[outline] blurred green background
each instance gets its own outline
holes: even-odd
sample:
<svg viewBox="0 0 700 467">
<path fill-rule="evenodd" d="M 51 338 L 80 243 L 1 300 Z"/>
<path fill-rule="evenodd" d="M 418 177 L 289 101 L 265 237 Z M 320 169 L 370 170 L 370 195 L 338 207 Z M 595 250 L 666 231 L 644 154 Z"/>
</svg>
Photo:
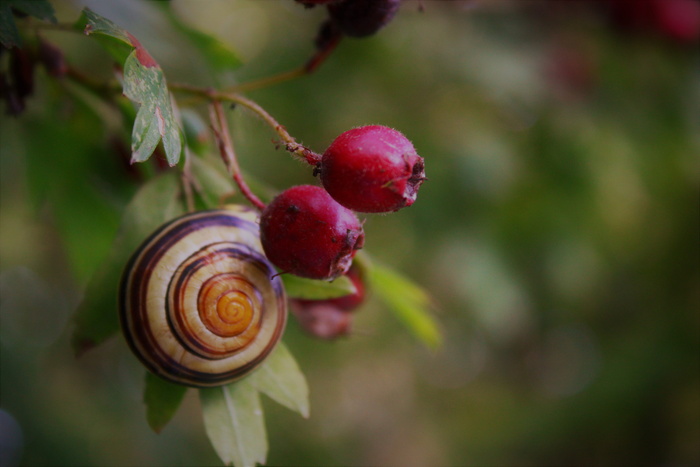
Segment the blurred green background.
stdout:
<svg viewBox="0 0 700 467">
<path fill-rule="evenodd" d="M 700 176 L 700 52 L 693 41 L 636 10 L 602 1 L 405 1 L 397 18 L 377 35 L 363 40 L 346 39 L 316 74 L 249 93 L 303 143 L 320 152 L 344 129 L 375 122 L 404 131 L 426 161 L 427 180 L 415 205 L 394 215 L 366 215 L 367 252 L 422 284 L 432 295 L 445 342 L 438 352 L 426 350 L 373 298 L 355 315 L 354 336 L 331 343 L 310 338 L 291 320 L 284 339 L 310 381 L 311 417 L 307 420 L 265 399 L 271 465 L 700 465 L 700 278 L 698 192 Z M 75 359 L 70 348 L 71 315 L 89 278 L 96 274 L 114 238 L 122 210 L 140 183 L 122 160 L 129 133 L 112 112 L 68 80 L 53 80 L 38 68 L 35 91 L 19 119 L 2 114 L 0 130 L 0 464 L 5 465 L 219 465 L 204 433 L 198 399 L 191 390 L 174 420 L 158 436 L 147 428 L 141 397 L 144 373 L 119 337 Z M 162 66 L 169 81 L 218 86 L 266 76 L 298 66 L 312 54 L 315 33 L 325 14 L 322 8 L 306 10 L 290 0 L 170 1 L 171 8 L 188 24 L 219 37 L 240 54 L 245 66 L 215 77 L 154 2 L 53 1 L 60 21 L 73 22 L 85 4 L 135 34 Z M 242 168 L 277 189 L 314 181 L 309 171 L 269 143 L 274 136 L 255 116 L 236 110 L 231 121 Z M 48 31 L 43 36 L 63 49 L 70 63 L 91 77 L 110 78 L 112 61 L 94 41 L 77 34 Z"/>
</svg>

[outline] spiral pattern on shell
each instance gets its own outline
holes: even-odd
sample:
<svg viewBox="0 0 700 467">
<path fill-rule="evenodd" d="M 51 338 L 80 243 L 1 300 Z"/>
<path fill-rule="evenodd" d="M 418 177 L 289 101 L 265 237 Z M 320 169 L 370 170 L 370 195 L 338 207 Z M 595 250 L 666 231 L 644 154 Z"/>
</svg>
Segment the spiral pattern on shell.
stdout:
<svg viewBox="0 0 700 467">
<path fill-rule="evenodd" d="M 247 374 L 261 363 L 281 338 L 286 321 L 287 309 L 285 293 L 280 278 L 262 253 L 256 212 L 242 206 L 228 206 L 224 209 L 201 211 L 182 216 L 161 226 L 133 254 L 123 274 L 119 296 L 120 319 L 125 337 L 131 349 L 150 371 L 172 382 L 197 387 L 208 387 L 226 384 Z"/>
</svg>

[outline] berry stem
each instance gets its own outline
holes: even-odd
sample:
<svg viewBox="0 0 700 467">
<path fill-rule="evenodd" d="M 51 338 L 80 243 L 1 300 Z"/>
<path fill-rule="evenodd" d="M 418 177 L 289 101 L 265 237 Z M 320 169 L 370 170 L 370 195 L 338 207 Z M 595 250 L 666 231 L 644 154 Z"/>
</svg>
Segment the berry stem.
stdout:
<svg viewBox="0 0 700 467">
<path fill-rule="evenodd" d="M 304 161 L 310 165 L 315 166 L 320 162 L 322 156 L 297 142 L 281 124 L 257 103 L 239 94 L 211 89 L 202 88 L 185 84 L 175 83 L 169 85 L 170 89 L 188 93 L 204 97 L 216 102 L 225 101 L 236 103 L 250 110 L 256 114 L 269 126 L 277 133 L 288 152 Z"/>
<path fill-rule="evenodd" d="M 266 206 L 250 189 L 243 178 L 235 153 L 223 107 L 220 101 L 216 100 L 210 104 L 210 117 L 214 134 L 216 138 L 222 159 L 233 179 L 236 183 L 244 196 L 258 209 L 262 211 Z"/>
<path fill-rule="evenodd" d="M 285 128 L 264 109 L 260 105 L 249 99 L 238 94 L 231 94 L 225 93 L 231 101 L 239 104 L 247 108 L 255 113 L 265 121 L 280 137 L 287 151 L 293 155 L 299 157 L 309 164 L 315 166 L 321 159 L 321 155 L 314 152 L 299 143 L 289 134 Z"/>
<path fill-rule="evenodd" d="M 278 74 L 250 81 L 242 83 L 238 85 L 231 86 L 225 89 L 226 92 L 246 92 L 264 88 L 291 80 L 309 73 L 305 65 Z"/>
<path fill-rule="evenodd" d="M 291 80 L 314 72 L 328 57 L 335 49 L 342 38 L 342 34 L 335 33 L 321 41 L 321 36 L 317 40 L 318 49 L 314 54 L 306 63 L 299 67 L 271 76 L 243 83 L 229 87 L 223 91 L 227 92 L 242 93 L 267 87 Z"/>
</svg>

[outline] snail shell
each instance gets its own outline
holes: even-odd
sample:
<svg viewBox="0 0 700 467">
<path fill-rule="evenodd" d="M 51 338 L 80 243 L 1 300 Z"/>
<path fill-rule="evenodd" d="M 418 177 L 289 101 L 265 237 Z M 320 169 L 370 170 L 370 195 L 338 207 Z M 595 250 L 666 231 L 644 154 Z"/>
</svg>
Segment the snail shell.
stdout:
<svg viewBox="0 0 700 467">
<path fill-rule="evenodd" d="M 122 277 L 119 296 L 120 323 L 130 348 L 150 371 L 172 382 L 197 387 L 208 387 L 226 384 L 247 374 L 261 363 L 281 338 L 286 321 L 287 303 L 282 283 L 273 267 L 262 253 L 256 212 L 242 206 L 228 206 L 224 209 L 201 211 L 184 215 L 161 226 L 138 248 L 129 261 Z"/>
</svg>

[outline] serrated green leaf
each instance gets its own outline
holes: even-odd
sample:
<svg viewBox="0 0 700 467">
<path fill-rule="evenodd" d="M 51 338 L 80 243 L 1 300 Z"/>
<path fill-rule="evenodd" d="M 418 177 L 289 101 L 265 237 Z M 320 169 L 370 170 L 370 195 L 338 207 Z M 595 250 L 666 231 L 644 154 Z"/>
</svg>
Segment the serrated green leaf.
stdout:
<svg viewBox="0 0 700 467">
<path fill-rule="evenodd" d="M 131 100 L 141 105 L 137 114 L 132 133 L 132 162 L 141 162 L 146 160 L 150 157 L 162 137 L 167 159 L 169 164 L 173 166 L 178 162 L 182 149 L 182 142 L 179 128 L 175 121 L 169 93 L 162 70 L 157 66 L 144 66 L 144 59 L 139 57 L 137 48 L 126 59 L 124 66 L 124 94 Z"/>
<path fill-rule="evenodd" d="M 94 12 L 88 8 L 84 8 L 82 12 L 86 23 L 84 30 L 84 34 L 88 35 L 97 33 L 109 36 L 119 40 L 135 48 L 136 45 L 133 40 L 133 36 L 110 20 Z"/>
<path fill-rule="evenodd" d="M 148 108 L 144 105 L 141 105 L 137 113 L 132 130 L 132 154 L 131 163 L 146 161 L 153 153 L 161 139 L 161 135 L 158 128 L 158 124 L 153 120 L 153 108 Z"/>
<path fill-rule="evenodd" d="M 155 432 L 159 433 L 172 418 L 181 404 L 187 390 L 186 386 L 179 385 L 171 383 L 149 372 L 146 372 L 144 395 L 144 402 L 146 406 L 146 417 L 149 425 Z"/>
<path fill-rule="evenodd" d="M 72 337 L 72 348 L 79 355 L 102 342 L 119 330 L 119 323 L 117 313 L 117 293 L 123 269 L 132 253 L 145 238 L 162 223 L 182 213 L 183 209 L 178 199 L 179 189 L 178 179 L 175 173 L 168 173 L 150 180 L 136 194 L 124 211 L 119 231 L 107 258 L 96 274 L 88 284 L 85 295 L 74 316 L 75 327 Z"/>
<path fill-rule="evenodd" d="M 275 349 L 260 367 L 248 377 L 250 383 L 260 391 L 279 403 L 300 414 L 307 419 L 309 415 L 309 394 L 307 382 L 296 361 L 283 343 L 279 343 Z"/>
<path fill-rule="evenodd" d="M 117 59 L 121 59 L 124 54 L 123 46 L 126 45 L 130 51 L 124 60 L 123 82 L 124 94 L 132 101 L 140 105 L 132 131 L 132 163 L 145 161 L 150 157 L 160 141 L 162 140 L 169 165 L 174 166 L 179 161 L 183 148 L 183 140 L 180 129 L 176 122 L 170 95 L 162 69 L 134 36 L 114 23 L 86 8 L 83 12 L 83 17 L 77 24 L 85 23 L 84 30 L 87 35 L 97 34 L 97 36 L 111 39 L 106 45 Z"/>
<path fill-rule="evenodd" d="M 76 30 L 84 32 L 84 34 L 93 36 L 110 54 L 118 63 L 123 63 L 133 50 L 134 48 L 131 38 L 124 30 L 111 21 L 95 13 L 88 8 L 84 8 L 80 17 L 73 26 Z"/>
<path fill-rule="evenodd" d="M 410 332 L 430 348 L 437 348 L 441 343 L 442 337 L 436 322 L 429 310 L 431 303 L 429 295 L 420 287 L 405 277 L 386 267 L 373 263 L 364 266 L 371 287 L 375 294 L 386 304 L 389 309 Z"/>
<path fill-rule="evenodd" d="M 267 456 L 268 445 L 262 407 L 258 391 L 247 378 L 232 384 L 216 388 L 199 389 L 205 428 L 208 436 L 216 452 L 225 464 L 232 464 L 236 467 L 252 467 L 257 463 L 264 464 Z"/>
</svg>

